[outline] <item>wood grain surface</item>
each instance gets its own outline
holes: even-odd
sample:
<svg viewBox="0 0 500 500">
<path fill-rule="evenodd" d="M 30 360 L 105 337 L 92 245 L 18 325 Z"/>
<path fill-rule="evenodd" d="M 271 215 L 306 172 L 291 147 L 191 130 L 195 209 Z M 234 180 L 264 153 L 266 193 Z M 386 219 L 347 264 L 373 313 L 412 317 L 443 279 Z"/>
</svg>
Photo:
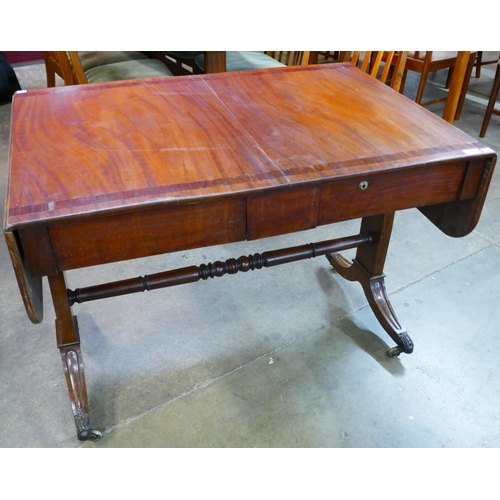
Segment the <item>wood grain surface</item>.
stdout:
<svg viewBox="0 0 500 500">
<path fill-rule="evenodd" d="M 200 199 L 258 191 L 328 179 L 358 176 L 375 172 L 396 171 L 447 160 L 492 155 L 492 151 L 429 112 L 348 64 L 327 65 L 259 70 L 234 73 L 204 75 L 35 90 L 15 94 L 13 109 L 6 229 L 45 224 L 70 217 L 74 220 L 101 213 L 116 213 L 167 204 L 191 203 Z M 456 167 L 463 172 L 463 163 Z"/>
<path fill-rule="evenodd" d="M 474 229 L 480 215 L 496 160 L 494 151 L 349 64 L 328 64 L 31 90 L 18 92 L 13 99 L 8 183 L 4 227 L 5 237 L 26 309 L 33 323 L 43 320 L 41 276 L 54 276 L 71 269 L 218 244 L 278 235 L 359 217 L 368 218 L 416 206 L 438 227 L 449 236 L 464 236 Z"/>
</svg>

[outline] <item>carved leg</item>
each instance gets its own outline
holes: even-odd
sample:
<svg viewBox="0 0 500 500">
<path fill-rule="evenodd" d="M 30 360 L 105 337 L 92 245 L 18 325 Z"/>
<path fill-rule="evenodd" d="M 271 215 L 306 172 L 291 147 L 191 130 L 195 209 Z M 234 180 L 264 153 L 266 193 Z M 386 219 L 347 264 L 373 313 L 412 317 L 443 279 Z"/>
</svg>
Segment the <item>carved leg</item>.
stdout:
<svg viewBox="0 0 500 500">
<path fill-rule="evenodd" d="M 88 408 L 88 404 L 83 365 L 81 350 L 79 345 L 70 345 L 68 346 L 60 346 L 60 350 L 69 393 L 77 430 L 77 435 L 79 440 L 88 440 L 97 441 L 101 436 L 101 432 L 91 429 Z"/>
<path fill-rule="evenodd" d="M 96 441 L 102 436 L 99 431 L 91 429 L 90 424 L 87 395 L 77 320 L 72 314 L 67 294 L 67 287 L 64 273 L 59 273 L 48 277 L 56 315 L 56 331 L 58 346 L 62 358 L 63 366 L 76 425 L 78 439 Z"/>
<path fill-rule="evenodd" d="M 373 245 L 369 246 L 358 247 L 356 257 L 352 262 L 337 253 L 327 254 L 327 258 L 336 271 L 347 280 L 361 283 L 370 306 L 381 325 L 398 346 L 389 350 L 388 355 L 396 358 L 401 352 L 410 354 L 413 350 L 413 342 L 398 320 L 387 295 L 383 271 L 394 218 L 394 212 L 385 215 L 363 218 L 361 226 L 361 232 L 368 231 L 373 239 Z"/>
</svg>

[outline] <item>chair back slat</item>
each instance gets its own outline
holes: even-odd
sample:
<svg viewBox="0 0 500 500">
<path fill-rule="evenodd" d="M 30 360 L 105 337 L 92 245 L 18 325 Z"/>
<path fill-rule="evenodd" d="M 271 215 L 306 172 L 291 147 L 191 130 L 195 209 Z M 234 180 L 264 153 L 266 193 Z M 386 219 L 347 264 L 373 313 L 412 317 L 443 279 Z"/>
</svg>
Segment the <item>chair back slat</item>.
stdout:
<svg viewBox="0 0 500 500">
<path fill-rule="evenodd" d="M 87 78 L 79 57 L 78 52 L 74 51 L 68 51 L 66 53 L 72 68 L 75 81 L 76 84 L 88 84 Z"/>
<path fill-rule="evenodd" d="M 47 81 L 48 87 L 55 87 L 55 76 L 56 74 L 64 80 L 65 85 L 75 85 L 72 69 L 64 52 L 50 51 L 44 51 L 44 58 L 47 75 Z"/>
<path fill-rule="evenodd" d="M 383 56 L 383 52 L 381 51 L 377 51 L 372 53 L 371 58 L 371 69 L 370 76 L 377 78 L 380 70 Z M 385 81 L 382 82 L 385 83 Z"/>
<path fill-rule="evenodd" d="M 360 55 L 360 51 L 354 51 L 352 57 L 351 62 L 353 65 L 357 65 L 359 60 Z"/>
<path fill-rule="evenodd" d="M 389 75 L 391 66 L 393 62 L 396 52 L 394 51 L 388 51 L 383 53 L 384 59 L 384 65 L 381 76 L 380 77 L 380 81 L 385 84 Z"/>
<path fill-rule="evenodd" d="M 388 83 L 392 89 L 399 91 L 402 80 L 408 52 L 402 51 L 367 51 L 363 52 L 359 51 L 341 51 L 339 58 L 339 62 L 349 62 L 358 67 L 364 72 L 375 78 L 379 79 L 383 83 Z"/>
<path fill-rule="evenodd" d="M 371 59 L 373 52 L 369 51 L 365 53 L 363 58 L 361 62 L 359 59 L 358 59 L 357 63 L 361 64 L 360 69 L 364 72 L 370 73 L 371 77 L 372 76 L 374 75 L 370 72 L 371 69 L 373 73 L 373 67 L 372 69 L 373 64 Z M 361 57 L 360 52 L 358 52 L 358 57 Z"/>
<path fill-rule="evenodd" d="M 391 82 L 391 88 L 399 92 L 403 92 L 401 87 L 407 60 L 408 55 L 408 51 L 398 51 L 394 56 L 394 60 L 391 66 L 393 67 Z"/>
<path fill-rule="evenodd" d="M 310 56 L 310 51 L 265 51 L 265 54 L 271 57 L 288 66 L 307 65 L 309 64 Z"/>
<path fill-rule="evenodd" d="M 55 51 L 53 52 L 48 52 L 44 53 L 45 62 L 55 69 L 57 74 L 63 78 L 65 85 L 69 85 L 84 84 L 88 83 L 79 57 L 76 51 L 69 52 L 65 51 Z"/>
</svg>

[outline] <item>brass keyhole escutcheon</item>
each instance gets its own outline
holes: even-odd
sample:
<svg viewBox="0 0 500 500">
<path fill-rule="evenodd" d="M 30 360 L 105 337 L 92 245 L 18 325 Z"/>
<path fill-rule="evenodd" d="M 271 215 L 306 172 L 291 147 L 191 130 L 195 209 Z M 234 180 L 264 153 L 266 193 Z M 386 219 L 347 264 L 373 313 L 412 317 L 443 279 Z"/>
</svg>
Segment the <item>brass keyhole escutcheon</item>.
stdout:
<svg viewBox="0 0 500 500">
<path fill-rule="evenodd" d="M 364 181 L 360 182 L 359 186 L 360 190 L 365 190 L 367 189 L 369 185 L 368 181 Z"/>
</svg>

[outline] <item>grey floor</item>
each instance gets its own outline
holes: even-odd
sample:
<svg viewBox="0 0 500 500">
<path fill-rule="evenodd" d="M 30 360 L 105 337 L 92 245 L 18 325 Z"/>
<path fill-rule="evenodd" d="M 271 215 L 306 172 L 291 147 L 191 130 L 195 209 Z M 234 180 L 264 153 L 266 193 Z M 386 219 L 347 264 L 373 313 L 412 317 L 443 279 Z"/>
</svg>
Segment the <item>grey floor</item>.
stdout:
<svg viewBox="0 0 500 500">
<path fill-rule="evenodd" d="M 398 213 L 386 267 L 387 285 L 394 308 L 415 343 L 415 353 L 391 360 L 385 353 L 393 343 L 375 319 L 358 284 L 343 281 L 331 269 L 324 258 L 162 290 L 75 306 L 79 321 L 93 426 L 104 433 L 99 443 L 78 443 L 55 337 L 54 314 L 45 282 L 45 319 L 40 325 L 31 325 L 24 310 L 5 243 L 0 240 L 0 446 L 17 448 L 126 447 L 475 448 L 500 446 L 500 167 L 495 174 L 477 230 L 465 238 L 452 239 L 442 234 L 415 209 Z M 360 221 L 351 221 L 296 235 L 217 247 L 76 271 L 67 275 L 71 288 L 155 272 L 356 233 Z M 481 78 L 472 80 L 462 117 L 454 124 L 477 139 L 495 66 L 484 66 Z M 10 104 L 0 105 L 0 199 L 5 199 Z M 45 86 L 43 64 L 15 68 L 24 89 Z M 500 118 L 494 115 L 484 143 L 500 152 Z M 439 73 L 430 85 L 428 94 L 444 93 Z M 429 108 L 439 114 L 443 104 Z M 407 95 L 415 89 L 409 80 Z"/>
</svg>

